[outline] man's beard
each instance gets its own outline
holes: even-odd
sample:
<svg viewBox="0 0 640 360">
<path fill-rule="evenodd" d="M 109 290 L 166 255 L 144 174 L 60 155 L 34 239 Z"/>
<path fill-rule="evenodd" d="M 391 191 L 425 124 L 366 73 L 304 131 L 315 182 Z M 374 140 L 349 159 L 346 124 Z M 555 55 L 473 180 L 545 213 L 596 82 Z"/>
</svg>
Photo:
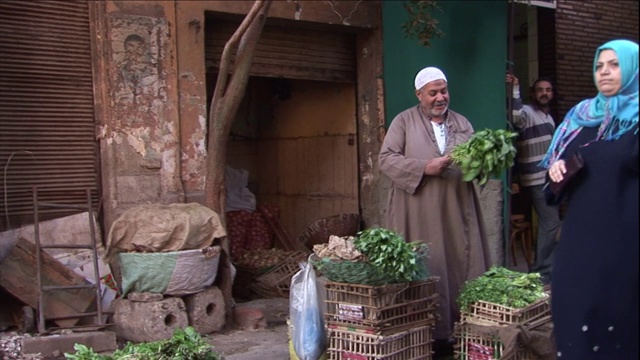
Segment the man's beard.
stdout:
<svg viewBox="0 0 640 360">
<path fill-rule="evenodd" d="M 448 104 L 446 103 L 441 103 L 439 104 L 435 104 L 433 108 L 432 108 L 427 111 L 427 115 L 431 116 L 432 117 L 439 117 L 444 115 L 448 110 Z M 437 107 L 438 106 L 444 106 L 443 110 L 439 111 L 436 112 L 435 107 Z"/>
<path fill-rule="evenodd" d="M 541 99 L 535 98 L 534 102 L 537 107 L 543 108 L 548 107 L 551 101 L 551 99 L 547 98 L 546 97 L 543 103 L 543 99 Z"/>
</svg>

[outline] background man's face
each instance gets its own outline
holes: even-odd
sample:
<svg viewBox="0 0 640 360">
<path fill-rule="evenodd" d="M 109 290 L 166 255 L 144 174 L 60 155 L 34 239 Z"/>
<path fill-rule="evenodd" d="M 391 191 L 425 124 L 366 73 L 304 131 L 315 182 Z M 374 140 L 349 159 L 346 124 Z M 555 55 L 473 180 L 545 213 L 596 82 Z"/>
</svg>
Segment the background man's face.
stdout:
<svg viewBox="0 0 640 360">
<path fill-rule="evenodd" d="M 537 105 L 542 106 L 547 106 L 553 98 L 553 89 L 551 84 L 547 81 L 539 81 L 534 85 L 532 94 L 533 100 Z"/>
</svg>

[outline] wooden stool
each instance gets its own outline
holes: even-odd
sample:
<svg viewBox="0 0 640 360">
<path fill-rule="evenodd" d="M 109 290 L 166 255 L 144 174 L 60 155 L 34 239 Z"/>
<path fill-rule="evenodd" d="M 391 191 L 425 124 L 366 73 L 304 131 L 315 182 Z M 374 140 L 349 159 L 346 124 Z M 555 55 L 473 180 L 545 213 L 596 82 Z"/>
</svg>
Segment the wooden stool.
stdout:
<svg viewBox="0 0 640 360">
<path fill-rule="evenodd" d="M 525 259 L 529 267 L 531 267 L 533 260 L 532 240 L 531 231 L 531 226 L 530 222 L 524 221 L 525 217 L 521 214 L 515 214 L 511 216 L 511 223 L 510 246 L 514 265 L 517 266 L 515 250 L 516 241 L 520 241 L 521 248 Z"/>
</svg>

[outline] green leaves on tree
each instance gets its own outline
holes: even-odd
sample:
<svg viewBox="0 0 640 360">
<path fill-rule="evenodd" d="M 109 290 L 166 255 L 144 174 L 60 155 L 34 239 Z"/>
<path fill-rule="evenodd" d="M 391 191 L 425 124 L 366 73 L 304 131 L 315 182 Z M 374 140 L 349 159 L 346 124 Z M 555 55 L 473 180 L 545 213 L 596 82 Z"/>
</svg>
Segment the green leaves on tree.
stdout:
<svg viewBox="0 0 640 360">
<path fill-rule="evenodd" d="M 433 10 L 441 10 L 437 5 L 435 0 L 408 0 L 404 2 L 404 6 L 409 18 L 402 26 L 407 38 L 413 38 L 418 39 L 419 43 L 426 47 L 430 47 L 432 38 L 437 37 L 441 37 L 445 34 L 438 28 L 438 20 L 431 17 Z"/>
</svg>

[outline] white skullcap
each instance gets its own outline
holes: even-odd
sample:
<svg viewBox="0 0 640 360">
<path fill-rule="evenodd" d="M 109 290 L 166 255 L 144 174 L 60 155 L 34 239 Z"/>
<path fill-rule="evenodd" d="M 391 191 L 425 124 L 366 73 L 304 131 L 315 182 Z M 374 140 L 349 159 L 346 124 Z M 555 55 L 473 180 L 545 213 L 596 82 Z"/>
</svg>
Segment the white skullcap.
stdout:
<svg viewBox="0 0 640 360">
<path fill-rule="evenodd" d="M 442 80 L 447 81 L 445 74 L 439 69 L 435 67 L 426 67 L 417 74 L 415 78 L 415 87 L 417 91 L 430 82 L 437 80 Z"/>
</svg>

